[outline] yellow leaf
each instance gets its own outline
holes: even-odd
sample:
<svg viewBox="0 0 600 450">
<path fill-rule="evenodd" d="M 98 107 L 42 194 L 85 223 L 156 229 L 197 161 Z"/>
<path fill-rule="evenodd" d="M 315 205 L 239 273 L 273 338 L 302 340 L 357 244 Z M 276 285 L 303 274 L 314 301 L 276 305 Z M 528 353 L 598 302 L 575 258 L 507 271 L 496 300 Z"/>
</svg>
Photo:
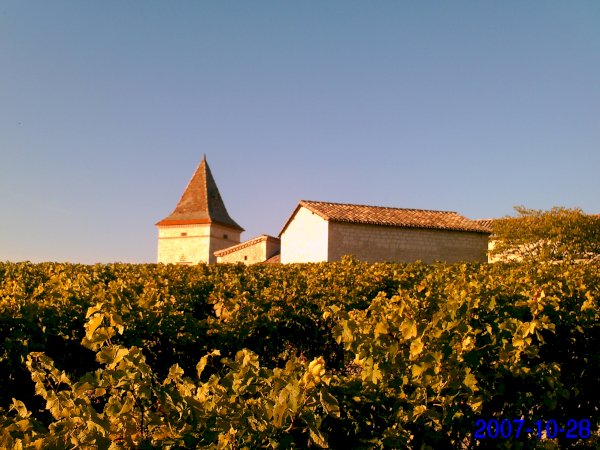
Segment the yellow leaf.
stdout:
<svg viewBox="0 0 600 450">
<path fill-rule="evenodd" d="M 427 409 L 425 405 L 419 405 L 414 408 L 413 413 L 414 417 L 416 418 L 423 414 L 426 410 Z"/>
<path fill-rule="evenodd" d="M 418 339 L 413 340 L 410 347 L 410 359 L 413 360 L 420 354 L 421 354 L 424 347 L 422 340 L 420 338 L 416 338 Z"/>
<path fill-rule="evenodd" d="M 421 375 L 428 369 L 430 368 L 430 365 L 425 362 L 421 364 L 414 364 L 411 366 L 412 374 L 413 378 L 419 377 Z"/>
<path fill-rule="evenodd" d="M 383 322 L 378 322 L 375 328 L 375 337 L 377 338 L 379 335 L 388 333 L 388 329 L 386 324 L 382 321 Z"/>
<path fill-rule="evenodd" d="M 101 324 L 104 318 L 103 314 L 99 314 L 89 320 L 87 324 L 88 332 L 90 336 L 94 333 Z"/>
<path fill-rule="evenodd" d="M 411 319 L 406 319 L 408 320 L 403 321 L 402 326 L 401 324 L 400 330 L 405 340 L 406 339 L 407 340 L 417 335 L 417 327 L 415 321 Z"/>
<path fill-rule="evenodd" d="M 379 369 L 378 364 L 375 364 L 373 369 L 372 376 L 372 381 L 375 385 L 376 384 L 383 378 L 382 372 Z"/>
<path fill-rule="evenodd" d="M 477 385 L 477 381 L 476 377 L 472 374 L 470 368 L 467 368 L 466 371 L 467 373 L 464 379 L 464 383 L 471 391 L 475 392 L 478 390 Z"/>
</svg>

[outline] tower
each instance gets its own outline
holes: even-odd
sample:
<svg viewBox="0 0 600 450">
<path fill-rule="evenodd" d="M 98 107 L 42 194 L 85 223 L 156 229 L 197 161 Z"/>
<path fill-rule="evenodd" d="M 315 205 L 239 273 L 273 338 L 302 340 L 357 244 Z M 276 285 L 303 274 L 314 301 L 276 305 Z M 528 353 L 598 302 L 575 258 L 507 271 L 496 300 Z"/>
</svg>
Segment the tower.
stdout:
<svg viewBox="0 0 600 450">
<path fill-rule="evenodd" d="M 158 231 L 158 262 L 182 264 L 212 263 L 216 262 L 215 251 L 223 249 L 239 243 L 241 233 L 243 229 L 229 216 L 207 162 L 205 155 L 187 186 L 176 207 L 172 213 L 156 224 Z"/>
</svg>

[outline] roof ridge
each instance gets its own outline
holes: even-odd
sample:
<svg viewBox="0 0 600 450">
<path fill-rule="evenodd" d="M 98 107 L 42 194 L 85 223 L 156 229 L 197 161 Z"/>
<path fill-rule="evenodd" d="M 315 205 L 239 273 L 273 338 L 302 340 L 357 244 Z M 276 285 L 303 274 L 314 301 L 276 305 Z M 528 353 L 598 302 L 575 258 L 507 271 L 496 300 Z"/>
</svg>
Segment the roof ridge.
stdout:
<svg viewBox="0 0 600 450">
<path fill-rule="evenodd" d="M 374 208 L 398 210 L 409 211 L 432 212 L 439 213 L 454 214 L 458 214 L 458 211 L 438 210 L 426 209 L 410 208 L 406 208 L 386 206 L 369 205 L 363 204 L 345 203 L 324 201 L 306 200 L 300 200 L 300 202 L 311 203 L 318 203 L 334 205 L 349 206 L 354 206 Z"/>
</svg>

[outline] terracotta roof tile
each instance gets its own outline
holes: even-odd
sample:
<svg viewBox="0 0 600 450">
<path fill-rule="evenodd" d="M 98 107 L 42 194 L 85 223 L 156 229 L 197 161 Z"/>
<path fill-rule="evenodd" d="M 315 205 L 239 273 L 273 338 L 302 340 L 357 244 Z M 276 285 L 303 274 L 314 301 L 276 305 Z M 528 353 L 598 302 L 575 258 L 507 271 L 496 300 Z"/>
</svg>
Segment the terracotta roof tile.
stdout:
<svg viewBox="0 0 600 450">
<path fill-rule="evenodd" d="M 326 220 L 334 222 L 343 222 L 367 224 L 413 228 L 419 228 L 466 231 L 489 233 L 489 230 L 476 222 L 468 219 L 455 212 L 374 206 L 315 201 L 301 200 L 297 209 L 302 206 L 317 214 Z M 290 222 L 291 217 L 284 227 L 282 233 Z"/>
<path fill-rule="evenodd" d="M 481 226 L 486 229 L 491 233 L 492 231 L 492 225 L 495 219 L 474 219 L 476 220 L 472 220 Z"/>
<path fill-rule="evenodd" d="M 280 257 L 280 253 L 276 253 L 276 254 L 272 256 L 263 262 L 264 263 L 279 263 L 281 262 Z"/>
</svg>

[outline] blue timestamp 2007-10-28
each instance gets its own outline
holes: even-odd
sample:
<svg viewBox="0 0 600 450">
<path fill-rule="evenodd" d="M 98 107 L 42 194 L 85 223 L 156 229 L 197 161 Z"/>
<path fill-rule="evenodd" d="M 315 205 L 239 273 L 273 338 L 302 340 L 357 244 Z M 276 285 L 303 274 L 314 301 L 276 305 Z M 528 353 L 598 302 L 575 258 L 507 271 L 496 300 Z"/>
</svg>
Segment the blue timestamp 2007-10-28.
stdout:
<svg viewBox="0 0 600 450">
<path fill-rule="evenodd" d="M 475 424 L 476 429 L 474 436 L 477 439 L 495 438 L 499 439 L 520 438 L 523 434 L 532 435 L 540 439 L 553 439 L 559 437 L 563 437 L 569 439 L 585 439 L 590 437 L 591 433 L 591 425 L 590 420 L 586 419 L 577 420 L 573 419 L 569 419 L 565 426 L 560 425 L 555 419 L 530 421 L 519 419 L 491 419 L 487 420 L 483 419 L 478 419 Z"/>
</svg>

